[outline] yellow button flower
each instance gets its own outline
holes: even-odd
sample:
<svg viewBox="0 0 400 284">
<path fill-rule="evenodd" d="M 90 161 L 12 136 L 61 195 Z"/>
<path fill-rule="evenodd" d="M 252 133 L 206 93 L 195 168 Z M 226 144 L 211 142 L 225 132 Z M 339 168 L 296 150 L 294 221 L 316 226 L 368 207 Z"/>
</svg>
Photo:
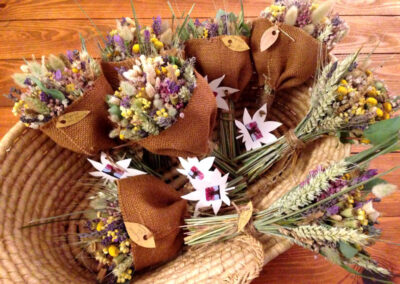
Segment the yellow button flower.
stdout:
<svg viewBox="0 0 400 284">
<path fill-rule="evenodd" d="M 132 48 L 132 51 L 137 54 L 138 53 L 140 52 L 140 48 L 139 44 L 134 44 Z"/>
<path fill-rule="evenodd" d="M 376 111 L 376 113 L 378 117 L 382 117 L 383 115 L 383 111 L 379 108 L 377 108 Z"/>
<path fill-rule="evenodd" d="M 348 94 L 348 90 L 347 88 L 343 86 L 339 86 L 337 90 L 337 92 L 341 95 L 346 95 Z"/>
<path fill-rule="evenodd" d="M 104 223 L 101 221 L 97 224 L 96 229 L 98 231 L 102 231 L 104 228 Z"/>
<path fill-rule="evenodd" d="M 378 101 L 374 98 L 372 97 L 370 97 L 366 99 L 366 103 L 372 106 L 373 106 L 377 105 Z"/>
<path fill-rule="evenodd" d="M 119 250 L 116 246 L 112 245 L 108 248 L 108 253 L 111 255 L 109 256 L 116 257 L 119 255 Z"/>
<path fill-rule="evenodd" d="M 386 111 L 390 113 L 392 110 L 392 106 L 390 102 L 386 102 L 383 104 L 385 111 Z"/>
</svg>

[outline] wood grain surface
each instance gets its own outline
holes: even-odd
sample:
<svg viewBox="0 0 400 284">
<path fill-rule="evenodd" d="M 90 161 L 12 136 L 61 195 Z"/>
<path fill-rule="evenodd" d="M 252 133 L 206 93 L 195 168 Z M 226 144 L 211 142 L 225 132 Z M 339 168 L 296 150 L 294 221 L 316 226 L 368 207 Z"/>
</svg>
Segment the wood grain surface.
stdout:
<svg viewBox="0 0 400 284">
<path fill-rule="evenodd" d="M 55 54 L 79 47 L 79 32 L 87 39 L 88 47 L 92 54 L 98 55 L 96 44 L 98 37 L 94 29 L 74 0 L 0 0 L 0 94 L 5 94 L 13 84 L 10 75 L 18 70 L 23 58 L 30 58 L 33 53 L 38 57 L 51 53 Z M 336 55 L 341 58 L 363 46 L 363 53 L 368 53 L 376 47 L 375 52 L 372 56 L 373 68 L 380 78 L 385 80 L 393 94 L 400 95 L 400 0 L 337 0 L 336 9 L 351 26 L 350 34 L 335 50 Z M 362 279 L 349 273 L 325 260 L 321 257 L 296 246 L 266 265 L 259 278 L 254 281 L 255 284 L 268 283 L 362 283 Z M 116 18 L 132 15 L 129 0 L 80 0 L 78 2 L 93 20 L 103 33 L 114 26 Z M 382 239 L 400 243 L 400 191 L 375 206 L 382 212 L 380 227 L 383 231 Z M 183 0 L 170 0 L 177 15 L 188 11 L 195 1 L 196 5 L 192 15 L 201 18 L 213 16 L 218 8 L 238 12 L 240 8 L 239 0 L 199 0 L 193 1 Z M 392 281 L 400 284 L 400 247 L 381 241 L 370 249 L 371 254 L 383 265 L 393 271 L 395 275 Z M 165 0 L 134 0 L 136 11 L 143 25 L 151 22 L 152 17 L 159 15 L 168 19 L 171 15 Z M 11 102 L 1 96 L 0 101 L 0 138 L 4 135 L 17 120 L 11 113 Z M 244 0 L 245 16 L 250 19 L 255 17 L 272 1 L 258 0 Z M 383 171 L 400 164 L 400 153 L 393 153 L 382 157 L 373 162 L 371 166 Z M 400 185 L 400 172 L 390 173 L 386 178 L 389 182 Z M 353 153 L 359 152 L 362 147 L 353 147 Z"/>
</svg>

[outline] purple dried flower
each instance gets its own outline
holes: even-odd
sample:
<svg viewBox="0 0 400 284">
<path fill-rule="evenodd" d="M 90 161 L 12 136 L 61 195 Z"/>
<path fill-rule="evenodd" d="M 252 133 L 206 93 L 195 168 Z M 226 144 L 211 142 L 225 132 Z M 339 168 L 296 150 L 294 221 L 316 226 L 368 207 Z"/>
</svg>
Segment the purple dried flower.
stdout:
<svg viewBox="0 0 400 284">
<path fill-rule="evenodd" d="M 125 25 L 127 22 L 125 17 L 122 17 L 120 23 L 122 24 L 120 25 Z"/>
<path fill-rule="evenodd" d="M 125 45 L 123 39 L 117 34 L 118 35 L 114 35 L 113 38 L 114 42 L 123 50 L 125 49 Z"/>
<path fill-rule="evenodd" d="M 343 22 L 343 21 L 339 16 L 337 13 L 332 19 L 331 22 L 333 26 L 338 26 L 342 24 Z"/>
<path fill-rule="evenodd" d="M 121 75 L 128 70 L 127 69 L 127 68 L 123 66 L 119 67 L 115 67 L 115 70 Z"/>
<path fill-rule="evenodd" d="M 158 15 L 155 19 L 153 16 L 153 21 L 152 28 L 155 34 L 158 36 L 161 34 L 161 17 L 159 16 Z"/>
<path fill-rule="evenodd" d="M 195 26 L 198 27 L 202 26 L 202 24 L 199 19 L 196 19 L 194 23 Z"/>
<path fill-rule="evenodd" d="M 339 206 L 335 205 L 330 207 L 327 210 L 328 215 L 330 216 L 338 214 L 340 209 Z"/>
<path fill-rule="evenodd" d="M 46 93 L 42 92 L 41 92 L 39 96 L 40 100 L 40 101 L 48 103 L 49 101 L 49 97 Z"/>
<path fill-rule="evenodd" d="M 150 31 L 146 29 L 144 32 L 144 39 L 146 43 L 149 43 L 150 41 Z"/>
<path fill-rule="evenodd" d="M 357 62 L 353 62 L 350 66 L 348 70 L 350 72 L 357 68 L 358 64 Z"/>
<path fill-rule="evenodd" d="M 31 79 L 30 78 L 26 78 L 24 82 L 24 85 L 31 86 L 32 84 Z"/>
<path fill-rule="evenodd" d="M 61 70 L 58 69 L 55 73 L 55 78 L 58 82 L 59 81 L 62 79 L 62 75 Z"/>
<path fill-rule="evenodd" d="M 72 51 L 70 50 L 68 50 L 66 54 L 67 54 L 67 56 L 68 60 L 72 63 L 74 59 L 74 55 Z"/>
<path fill-rule="evenodd" d="M 86 70 L 86 62 L 82 61 L 80 65 L 81 65 L 81 70 Z"/>
<path fill-rule="evenodd" d="M 130 100 L 128 96 L 125 96 L 121 101 L 121 106 L 126 107 L 124 108 L 129 108 L 131 104 L 130 105 Z"/>
<path fill-rule="evenodd" d="M 208 37 L 210 38 L 218 36 L 218 24 L 214 23 L 206 22 L 205 25 L 205 27 L 208 31 Z"/>
</svg>

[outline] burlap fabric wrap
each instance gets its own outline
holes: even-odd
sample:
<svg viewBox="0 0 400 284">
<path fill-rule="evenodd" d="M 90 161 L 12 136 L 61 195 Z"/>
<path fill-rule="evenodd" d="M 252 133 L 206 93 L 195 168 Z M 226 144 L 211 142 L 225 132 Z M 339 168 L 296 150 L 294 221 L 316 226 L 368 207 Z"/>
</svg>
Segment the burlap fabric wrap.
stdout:
<svg viewBox="0 0 400 284">
<path fill-rule="evenodd" d="M 293 26 L 289 26 L 281 23 L 278 27 L 290 36 L 280 32 L 278 38 L 274 44 L 266 50 L 261 53 L 260 46 L 262 36 L 265 31 L 275 25 L 266 19 L 258 19 L 253 22 L 251 38 L 251 50 L 256 70 L 258 74 L 259 82 L 259 86 L 263 86 L 266 82 L 270 86 L 272 90 L 277 91 L 294 87 L 301 85 L 313 75 L 316 71 L 319 57 L 321 50 L 321 44 L 315 39 L 301 29 Z M 274 96 L 270 96 L 269 105 L 271 104 Z"/>
<path fill-rule="evenodd" d="M 225 77 L 221 84 L 221 86 L 229 87 L 238 89 L 241 91 L 246 87 L 250 80 L 252 75 L 252 67 L 250 55 L 250 50 L 242 51 L 235 51 L 227 47 L 221 40 L 222 36 L 218 36 L 210 39 L 190 39 L 185 44 L 185 53 L 187 57 L 196 57 L 196 68 L 203 76 L 207 76 L 209 82 L 222 76 L 225 75 Z M 244 36 L 240 37 L 249 45 L 249 38 Z"/>
<path fill-rule="evenodd" d="M 189 102 L 183 111 L 184 117 L 179 119 L 169 128 L 163 131 L 158 135 L 150 136 L 144 139 L 138 141 L 138 143 L 149 151 L 160 155 L 186 157 L 201 156 L 206 154 L 210 151 L 209 146 L 209 140 L 215 124 L 217 113 L 217 109 L 215 97 L 209 86 L 203 77 L 196 72 L 197 85 Z"/>
<path fill-rule="evenodd" d="M 153 176 L 147 175 L 138 176 L 124 179 L 118 181 L 118 198 L 124 222 L 129 222 L 138 223 L 148 228 L 155 238 L 156 248 L 145 248 L 132 243 L 132 252 L 134 260 L 134 266 L 136 270 L 140 270 L 144 268 L 164 262 L 173 258 L 180 250 L 183 245 L 183 235 L 180 229 L 184 222 L 184 218 L 187 213 L 187 202 L 183 200 L 174 188 Z"/>
<path fill-rule="evenodd" d="M 76 123 L 66 127 L 58 128 L 56 123 L 62 120 L 62 116 L 53 118 L 53 119 L 39 128 L 59 145 L 72 151 L 87 155 L 95 155 L 100 151 L 112 148 L 116 144 L 109 137 L 109 133 L 113 127 L 108 117 L 107 106 L 105 102 L 106 95 L 113 92 L 103 74 L 98 79 L 96 79 L 93 86 L 84 93 L 82 97 L 78 99 L 68 106 L 63 114 L 79 111 L 89 111 L 89 114 Z"/>
<path fill-rule="evenodd" d="M 125 60 L 117 62 L 109 62 L 102 60 L 101 62 L 101 66 L 104 74 L 113 89 L 113 90 L 117 90 L 119 88 L 120 80 L 118 70 L 119 69 L 123 67 L 127 69 L 127 70 L 131 68 L 132 68 L 133 65 L 135 60 L 134 58 L 130 58 Z"/>
</svg>

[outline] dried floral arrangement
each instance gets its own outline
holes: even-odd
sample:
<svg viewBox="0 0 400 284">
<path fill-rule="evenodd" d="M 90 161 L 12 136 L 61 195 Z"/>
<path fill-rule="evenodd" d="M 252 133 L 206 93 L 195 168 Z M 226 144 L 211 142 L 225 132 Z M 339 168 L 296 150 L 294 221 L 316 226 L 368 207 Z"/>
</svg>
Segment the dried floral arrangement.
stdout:
<svg viewBox="0 0 400 284">
<path fill-rule="evenodd" d="M 348 33 L 349 28 L 346 22 L 337 15 L 329 15 L 335 2 L 336 1 L 326 1 L 320 4 L 318 4 L 310 0 L 305 1 L 287 0 L 276 0 L 274 4 L 262 11 L 260 16 L 267 19 L 273 23 L 284 23 L 288 25 L 298 27 L 302 29 L 306 32 L 326 45 L 327 49 L 330 50 Z"/>
<path fill-rule="evenodd" d="M 358 52 L 349 56 L 342 61 L 333 61 L 323 68 L 311 90 L 311 108 L 306 116 L 292 132 L 290 139 L 286 136 L 282 137 L 272 144 L 263 146 L 240 155 L 237 159 L 243 161 L 243 166 L 238 170 L 238 174 L 246 174 L 252 181 L 264 173 L 279 160 L 284 157 L 290 159 L 297 147 L 303 148 L 303 144 L 314 140 L 324 135 L 344 135 L 348 138 L 353 137 L 360 138 L 360 132 L 377 121 L 390 119 L 399 105 L 397 99 L 390 96 L 383 82 L 375 78 L 372 72 L 365 67 L 357 63 Z M 365 138 L 362 142 L 369 142 Z"/>
<path fill-rule="evenodd" d="M 16 101 L 15 111 L 29 127 L 40 128 L 56 118 L 55 127 L 63 132 L 85 120 L 89 115 L 96 114 L 96 124 L 72 130 L 79 136 L 88 129 L 107 135 L 107 139 L 116 138 L 128 143 L 111 150 L 115 145 L 107 142 L 100 146 L 88 145 L 69 149 L 88 155 L 96 155 L 103 149 L 99 162 L 88 160 L 98 170 L 89 174 L 106 180 L 91 184 L 94 190 L 87 215 L 87 231 L 79 233 L 80 244 L 100 263 L 97 281 L 107 283 L 129 283 L 135 272 L 171 260 L 181 251 L 184 242 L 189 246 L 227 240 L 241 234 L 279 236 L 313 251 L 356 274 L 348 265 L 354 264 L 378 274 L 389 275 L 389 271 L 371 259 L 365 248 L 379 240 L 379 231 L 375 226 L 379 214 L 371 205 L 396 189 L 379 178 L 376 170 L 368 170 L 368 163 L 376 157 L 399 149 L 400 120 L 393 115 L 400 107 L 398 98 L 391 98 L 386 85 L 374 76 L 365 63 L 357 63 L 358 52 L 340 62 L 335 59 L 321 68 L 311 89 L 311 107 L 307 116 L 294 128 L 278 139 L 272 132 L 281 126 L 280 122 L 267 120 L 267 103 L 252 115 L 244 108 L 242 123 L 235 119 L 235 101 L 245 89 L 253 72 L 253 58 L 258 74 L 258 87 L 265 96 L 276 90 L 299 86 L 309 79 L 316 68 L 321 42 L 329 51 L 346 33 L 349 27 L 337 16 L 331 16 L 332 0 L 317 6 L 309 0 L 278 1 L 261 13 L 262 19 L 255 26 L 244 22 L 243 7 L 239 16 L 220 10 L 214 19 L 201 22 L 190 18 L 191 10 L 177 27 L 162 22 L 160 17 L 154 18 L 151 28 L 139 25 L 133 5 L 133 19 L 127 17 L 117 21 L 117 28 L 108 33 L 101 47 L 102 61 L 100 65 L 88 55 L 87 50 L 70 52 L 65 56 L 43 58 L 42 63 L 28 62 L 23 68 L 24 74 L 15 75 L 15 80 L 28 89 L 25 93 L 14 89 L 10 97 Z M 344 142 L 357 140 L 372 145 L 369 149 L 339 162 L 320 166 L 309 174 L 307 179 L 289 191 L 267 209 L 255 211 L 246 190 L 258 179 L 277 180 L 282 172 L 287 169 L 306 144 L 326 135 L 337 136 Z M 268 64 L 264 62 L 271 54 L 284 52 L 299 60 L 292 61 L 286 59 Z M 90 102 L 69 114 L 65 112 L 86 97 L 96 102 L 96 110 L 86 110 Z M 183 174 L 185 182 L 174 188 L 170 175 Z M 218 132 L 211 144 L 217 114 L 217 106 L 221 108 Z M 217 63 L 217 57 L 235 59 L 230 65 Z M 51 138 L 65 148 L 64 137 L 57 131 L 58 138 Z M 267 171 L 279 163 L 280 168 L 275 174 Z M 281 65 L 291 71 L 286 74 L 280 70 Z M 294 79 L 287 86 L 285 75 Z M 93 143 L 99 137 L 92 135 L 88 140 Z M 166 178 L 162 176 L 166 168 L 171 169 Z M 241 139 L 245 147 L 239 147 L 237 139 Z M 308 67 L 308 71 L 301 74 L 297 71 Z M 87 93 L 97 85 L 96 93 Z M 296 50 L 311 53 L 298 55 Z M 203 61 L 211 55 L 215 59 Z"/>
<path fill-rule="evenodd" d="M 188 103 L 196 86 L 196 79 L 194 74 L 193 59 L 184 60 L 181 58 L 170 56 L 161 57 L 163 56 L 148 57 L 141 55 L 135 62 L 132 68 L 123 73 L 124 80 L 120 84 L 120 88 L 112 96 L 108 96 L 107 101 L 109 105 L 109 112 L 112 120 L 119 126 L 110 133 L 111 137 L 118 137 L 123 140 L 135 140 L 144 138 L 150 135 L 157 135 L 162 131 L 170 127 L 179 117 L 184 118 L 183 110 Z"/>
<path fill-rule="evenodd" d="M 223 10 L 219 10 L 216 15 L 215 19 L 209 19 L 202 21 L 198 19 L 193 20 L 189 19 L 186 26 L 184 26 L 180 35 L 180 39 L 183 41 L 193 38 L 204 38 L 208 39 L 219 36 L 224 35 L 250 36 L 251 28 L 251 23 L 245 21 L 244 17 L 243 6 L 242 7 L 242 11 L 237 15 L 232 12 L 227 12 Z"/>
<path fill-rule="evenodd" d="M 185 228 L 189 231 L 185 241 L 186 245 L 199 245 L 228 239 L 247 231 L 253 234 L 264 234 L 285 238 L 298 245 L 324 256 L 333 263 L 341 266 L 353 273 L 359 274 L 347 265 L 354 264 L 377 274 L 390 275 L 388 270 L 380 266 L 373 260 L 365 249 L 379 240 L 380 230 L 375 227 L 379 214 L 373 207 L 373 203 L 390 194 L 396 190 L 396 186 L 388 184 L 380 178 L 384 173 L 378 175 L 378 171 L 374 169 L 368 169 L 369 160 L 399 148 L 398 134 L 396 132 L 381 143 L 367 150 L 338 162 L 325 166 L 321 166 L 310 172 L 306 180 L 289 191 L 275 202 L 267 209 L 254 213 L 251 203 L 237 208 L 239 213 L 219 216 L 187 219 Z M 371 191 L 376 198 L 370 197 Z"/>
<path fill-rule="evenodd" d="M 128 17 L 125 17 L 117 21 L 116 28 L 110 31 L 104 40 L 104 47 L 100 46 L 103 61 L 122 61 L 142 54 L 151 55 L 157 55 L 161 53 L 164 48 L 166 49 L 171 47 L 173 40 L 172 30 L 163 22 L 160 16 L 157 17 L 153 19 L 153 24 L 149 27 L 144 27 L 140 28 L 140 25 L 134 20 Z"/>
<path fill-rule="evenodd" d="M 21 67 L 22 73 L 13 74 L 14 82 L 23 89 L 12 88 L 9 98 L 15 101 L 13 112 L 16 116 L 20 116 L 20 120 L 28 126 L 32 128 L 38 128 L 55 117 L 60 116 L 69 105 L 84 95 L 85 91 L 92 87 L 95 81 L 101 73 L 100 65 L 91 57 L 84 46 L 81 52 L 77 50 L 67 51 L 66 55 L 62 54 L 58 56 L 51 55 L 47 58 L 43 56 L 40 63 L 34 57 L 32 62 L 27 61 Z"/>
</svg>

